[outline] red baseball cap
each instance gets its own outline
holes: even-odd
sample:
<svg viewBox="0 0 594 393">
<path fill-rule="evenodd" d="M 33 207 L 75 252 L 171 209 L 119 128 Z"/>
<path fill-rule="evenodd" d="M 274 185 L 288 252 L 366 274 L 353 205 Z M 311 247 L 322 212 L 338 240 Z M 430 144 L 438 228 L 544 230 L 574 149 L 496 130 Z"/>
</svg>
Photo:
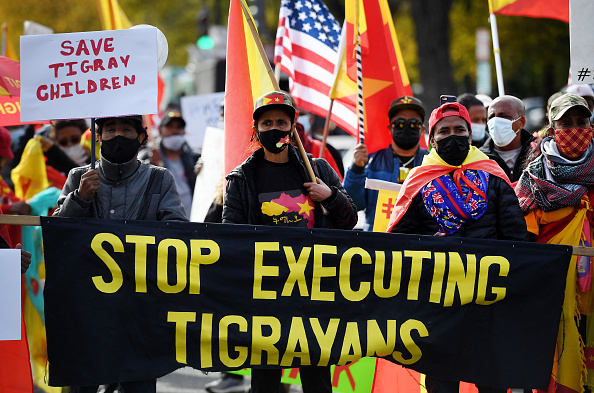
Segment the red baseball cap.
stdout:
<svg viewBox="0 0 594 393">
<path fill-rule="evenodd" d="M 0 158 L 7 158 L 11 159 L 15 157 L 11 149 L 11 143 L 12 139 L 9 130 L 4 127 L 0 127 Z"/>
<path fill-rule="evenodd" d="M 467 122 L 469 133 L 471 133 L 471 123 L 468 111 L 464 106 L 459 103 L 455 102 L 448 102 L 433 110 L 430 117 L 429 122 L 429 133 L 431 136 L 433 129 L 437 122 L 446 117 L 455 116 L 461 117 Z"/>
</svg>

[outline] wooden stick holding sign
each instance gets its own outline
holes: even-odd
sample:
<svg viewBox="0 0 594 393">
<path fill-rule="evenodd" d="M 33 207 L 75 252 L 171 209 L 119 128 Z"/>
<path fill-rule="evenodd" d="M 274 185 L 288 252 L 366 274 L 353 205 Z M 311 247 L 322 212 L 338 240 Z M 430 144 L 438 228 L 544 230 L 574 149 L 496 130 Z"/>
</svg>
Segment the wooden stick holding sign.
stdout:
<svg viewBox="0 0 594 393">
<path fill-rule="evenodd" d="M 277 80 L 264 51 L 264 49 L 257 31 L 251 14 L 244 0 L 240 0 L 243 12 L 246 19 L 252 35 L 269 76 L 276 91 L 281 91 Z M 317 182 L 314 172 L 310 164 L 306 153 L 295 127 L 293 127 L 293 136 L 296 142 L 312 182 Z"/>
</svg>

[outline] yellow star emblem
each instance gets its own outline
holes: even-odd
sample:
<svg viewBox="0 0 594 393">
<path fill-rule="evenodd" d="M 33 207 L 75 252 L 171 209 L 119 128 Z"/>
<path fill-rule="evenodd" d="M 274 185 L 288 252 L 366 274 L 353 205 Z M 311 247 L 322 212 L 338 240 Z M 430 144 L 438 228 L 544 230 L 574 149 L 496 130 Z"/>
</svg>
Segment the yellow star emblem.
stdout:
<svg viewBox="0 0 594 393">
<path fill-rule="evenodd" d="M 400 103 L 405 104 L 407 104 L 413 102 L 413 100 L 409 97 L 405 97 L 400 100 Z"/>
<path fill-rule="evenodd" d="M 301 210 L 300 209 L 299 214 L 304 213 L 308 216 L 310 216 L 310 212 L 315 208 L 309 204 L 309 200 L 307 200 L 303 203 L 296 203 L 300 206 Z"/>
</svg>

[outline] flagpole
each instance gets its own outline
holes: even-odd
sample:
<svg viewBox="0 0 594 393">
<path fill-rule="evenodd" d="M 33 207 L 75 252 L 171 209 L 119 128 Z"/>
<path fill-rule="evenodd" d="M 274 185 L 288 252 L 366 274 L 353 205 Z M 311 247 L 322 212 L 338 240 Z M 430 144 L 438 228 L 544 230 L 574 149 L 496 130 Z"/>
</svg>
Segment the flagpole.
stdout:
<svg viewBox="0 0 594 393">
<path fill-rule="evenodd" d="M 361 43 L 360 28 L 358 28 L 357 33 L 356 58 L 357 56 L 357 75 L 358 95 L 358 99 L 359 135 L 359 144 L 365 144 L 364 125 L 363 98 L 362 66 L 361 51 Z"/>
<path fill-rule="evenodd" d="M 499 96 L 505 95 L 503 79 L 500 52 L 496 19 L 495 15 L 493 11 L 492 0 L 488 0 L 490 15 L 489 19 L 491 27 L 495 65 L 497 78 Z"/>
<path fill-rule="evenodd" d="M 91 118 L 91 161 L 90 166 L 91 164 L 91 169 L 95 169 L 95 160 L 96 162 L 95 151 L 96 136 L 95 125 L 95 118 Z"/>
<path fill-rule="evenodd" d="M 319 154 L 319 158 L 323 158 L 323 157 L 327 142 L 327 138 L 329 134 L 330 119 L 331 117 L 334 100 L 332 97 L 330 100 L 330 104 L 325 121 L 323 132 L 323 135 L 321 147 Z"/>
<path fill-rule="evenodd" d="M 249 27 L 256 46 L 266 68 L 268 74 L 276 91 L 280 91 L 279 83 L 276 78 L 265 53 L 264 49 L 251 15 L 245 3 L 245 0 L 239 0 L 245 17 Z M 293 136 L 296 142 L 312 182 L 317 182 L 316 177 L 309 161 L 306 153 L 295 127 L 293 127 Z"/>
</svg>

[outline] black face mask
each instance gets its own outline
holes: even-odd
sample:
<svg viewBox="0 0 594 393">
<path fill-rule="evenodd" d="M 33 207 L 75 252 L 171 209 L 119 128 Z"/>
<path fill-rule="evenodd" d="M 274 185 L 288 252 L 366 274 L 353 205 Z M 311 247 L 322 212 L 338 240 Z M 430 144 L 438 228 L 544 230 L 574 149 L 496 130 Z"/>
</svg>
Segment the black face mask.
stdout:
<svg viewBox="0 0 594 393">
<path fill-rule="evenodd" d="M 414 148 L 419 142 L 420 138 L 419 129 L 412 129 L 406 125 L 404 128 L 391 131 L 393 132 L 392 138 L 395 144 L 402 149 L 407 150 Z"/>
<path fill-rule="evenodd" d="M 286 146 L 290 143 L 290 137 L 291 131 L 283 131 L 276 129 L 273 129 L 263 132 L 258 131 L 258 138 L 266 150 L 272 153 L 279 153 L 284 150 Z"/>
<path fill-rule="evenodd" d="M 102 141 L 100 153 L 109 161 L 113 163 L 123 163 L 129 161 L 134 158 L 140 148 L 141 144 L 137 137 L 132 139 L 119 135 L 111 139 Z"/>
<path fill-rule="evenodd" d="M 467 157 L 470 147 L 468 136 L 461 136 L 453 135 L 437 141 L 437 148 L 436 150 L 439 156 L 447 163 L 453 166 L 458 166 L 462 164 Z"/>
</svg>

